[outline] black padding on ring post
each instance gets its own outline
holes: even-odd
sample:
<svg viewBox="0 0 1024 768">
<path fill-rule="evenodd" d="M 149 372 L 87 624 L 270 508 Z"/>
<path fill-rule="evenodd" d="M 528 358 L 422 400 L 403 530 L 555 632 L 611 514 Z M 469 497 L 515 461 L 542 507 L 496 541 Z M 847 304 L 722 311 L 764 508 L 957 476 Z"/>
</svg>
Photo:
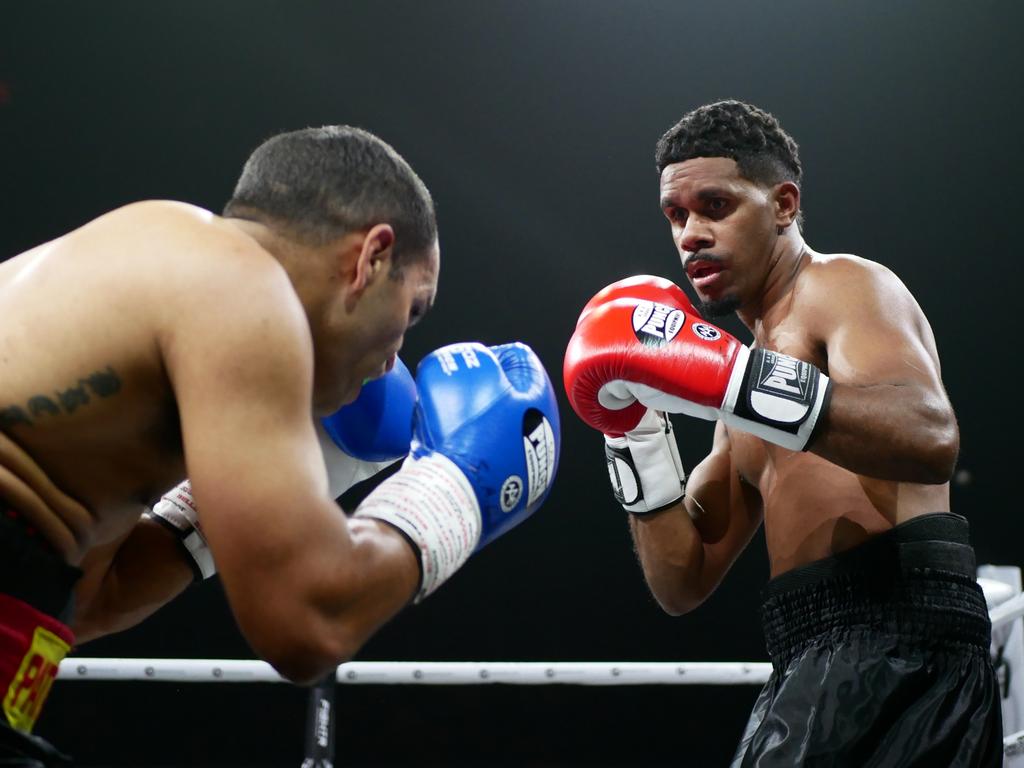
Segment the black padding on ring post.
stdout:
<svg viewBox="0 0 1024 768">
<path fill-rule="evenodd" d="M 336 671 L 333 671 L 310 689 L 305 727 L 305 755 L 301 768 L 333 768 L 334 762 L 335 723 L 334 706 L 336 683 Z"/>
</svg>

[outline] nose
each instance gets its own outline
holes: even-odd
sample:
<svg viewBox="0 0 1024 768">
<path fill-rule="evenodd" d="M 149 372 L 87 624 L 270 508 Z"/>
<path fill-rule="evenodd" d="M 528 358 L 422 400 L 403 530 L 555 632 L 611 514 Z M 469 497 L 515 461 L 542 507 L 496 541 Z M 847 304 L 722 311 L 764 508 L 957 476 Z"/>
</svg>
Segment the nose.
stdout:
<svg viewBox="0 0 1024 768">
<path fill-rule="evenodd" d="M 679 234 L 678 247 L 680 251 L 693 253 L 698 251 L 712 248 L 714 244 L 714 238 L 709 226 L 709 222 L 701 216 L 690 215 Z"/>
</svg>

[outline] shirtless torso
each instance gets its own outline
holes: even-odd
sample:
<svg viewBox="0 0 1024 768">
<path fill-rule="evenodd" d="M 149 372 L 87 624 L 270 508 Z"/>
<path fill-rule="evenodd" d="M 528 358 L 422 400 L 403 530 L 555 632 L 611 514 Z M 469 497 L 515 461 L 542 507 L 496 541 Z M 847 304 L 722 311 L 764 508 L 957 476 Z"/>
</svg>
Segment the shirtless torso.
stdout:
<svg viewBox="0 0 1024 768">
<path fill-rule="evenodd" d="M 143 508 L 185 475 L 179 418 L 159 343 L 180 285 L 171 272 L 187 272 L 189 256 L 174 239 L 146 230 L 161 223 L 189 232 L 211 229 L 226 239 L 233 236 L 216 217 L 182 205 L 154 203 L 122 209 L 0 265 L 0 312 L 8 319 L 0 329 L 4 374 L 0 390 L 0 463 L 6 471 L 0 475 L 0 495 L 21 512 L 70 563 L 79 564 L 87 551 L 121 536 L 135 524 Z"/>
<path fill-rule="evenodd" d="M 735 429 L 727 435 L 732 464 L 741 482 L 755 488 L 762 505 L 772 576 L 856 546 L 872 536 L 920 514 L 949 510 L 949 483 L 935 485 L 880 479 L 849 471 L 810 452 L 796 453 L 779 448 Z M 847 381 L 855 374 L 841 358 L 830 361 L 822 324 L 832 322 L 817 310 L 850 289 L 846 272 L 877 274 L 879 280 L 895 283 L 895 277 L 879 266 L 850 256 L 809 257 L 794 285 L 791 299 L 780 303 L 780 312 L 772 313 L 757 330 L 755 346 L 776 350 L 813 364 L 834 377 Z M 907 294 L 898 315 L 905 316 L 921 362 L 938 379 L 938 360 L 932 335 L 922 314 Z M 855 307 L 861 300 L 850 296 L 847 302 Z M 880 338 L 879 346 L 891 343 Z"/>
</svg>

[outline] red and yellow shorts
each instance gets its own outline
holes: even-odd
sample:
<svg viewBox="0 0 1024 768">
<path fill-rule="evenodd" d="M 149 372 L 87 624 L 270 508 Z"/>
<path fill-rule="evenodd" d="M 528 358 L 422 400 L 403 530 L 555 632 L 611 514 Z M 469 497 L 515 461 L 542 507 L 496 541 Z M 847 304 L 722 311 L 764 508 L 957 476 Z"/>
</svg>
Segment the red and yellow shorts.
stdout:
<svg viewBox="0 0 1024 768">
<path fill-rule="evenodd" d="M 51 548 L 25 519 L 0 501 L 0 703 L 3 713 L 0 723 L 22 732 L 29 733 L 38 718 L 62 660 L 74 643 L 73 633 L 62 620 L 70 613 L 72 589 L 82 571 L 69 565 Z"/>
<path fill-rule="evenodd" d="M 67 626 L 18 599 L 5 594 L 0 594 L 0 692 L 3 696 L 2 707 L 7 723 L 16 730 L 30 732 L 40 713 L 62 660 L 74 642 L 74 636 Z"/>
</svg>

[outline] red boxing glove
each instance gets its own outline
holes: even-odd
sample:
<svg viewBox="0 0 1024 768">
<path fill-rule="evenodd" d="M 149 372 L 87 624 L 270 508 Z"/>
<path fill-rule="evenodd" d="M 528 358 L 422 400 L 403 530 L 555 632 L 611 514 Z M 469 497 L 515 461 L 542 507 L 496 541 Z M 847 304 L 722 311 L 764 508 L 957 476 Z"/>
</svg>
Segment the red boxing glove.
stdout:
<svg viewBox="0 0 1024 768">
<path fill-rule="evenodd" d="M 821 411 L 826 407 L 831 383 L 815 366 L 779 353 L 746 347 L 728 333 L 701 319 L 681 289 L 662 278 L 639 276 L 610 285 L 587 304 L 567 349 L 563 371 L 566 390 L 572 407 L 585 422 L 609 435 L 621 435 L 637 426 L 647 407 L 719 421 L 791 450 L 802 450 L 808 442 Z"/>
</svg>

